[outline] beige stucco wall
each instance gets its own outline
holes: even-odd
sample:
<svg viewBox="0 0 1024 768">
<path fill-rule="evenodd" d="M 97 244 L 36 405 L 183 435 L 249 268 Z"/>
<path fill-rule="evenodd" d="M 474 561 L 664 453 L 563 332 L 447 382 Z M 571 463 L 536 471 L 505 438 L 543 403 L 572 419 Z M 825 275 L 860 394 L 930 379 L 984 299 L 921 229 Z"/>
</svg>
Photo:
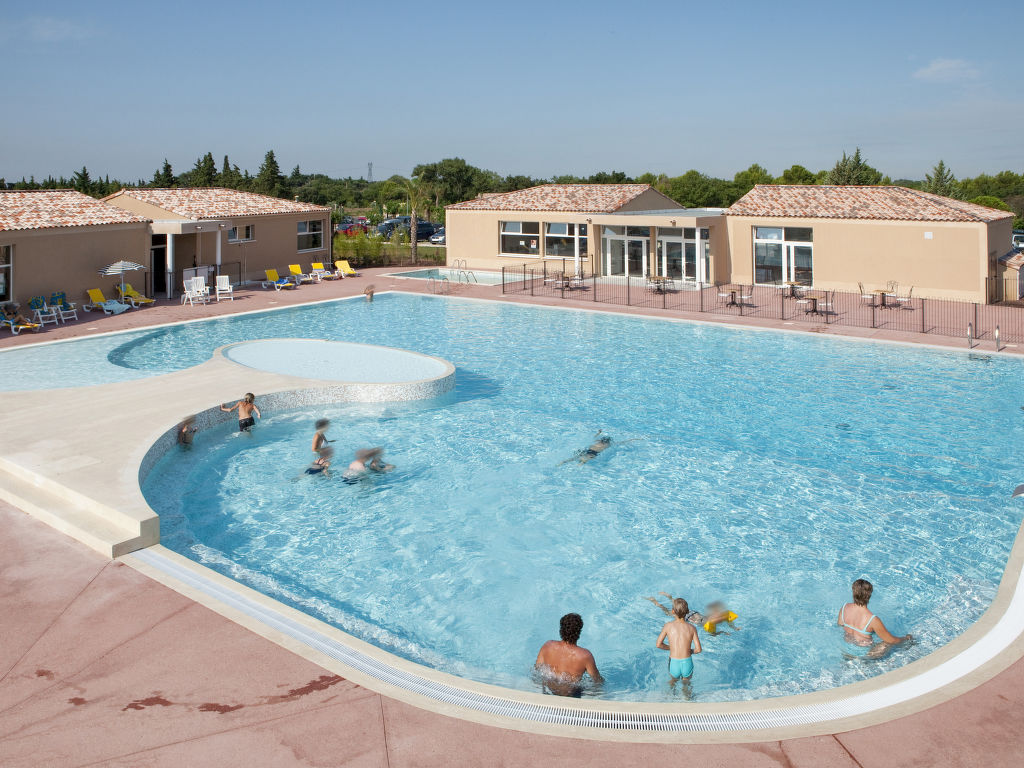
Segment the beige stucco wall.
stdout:
<svg viewBox="0 0 1024 768">
<path fill-rule="evenodd" d="M 500 255 L 500 221 L 539 221 L 542 234 L 546 223 L 566 223 L 588 224 L 588 257 L 584 266 L 588 274 L 601 274 L 603 270 L 598 262 L 601 248 L 601 227 L 606 226 L 691 227 L 709 228 L 712 273 L 727 281 L 728 257 L 728 237 L 723 216 L 683 217 L 670 214 L 606 214 L 560 213 L 529 211 L 472 211 L 449 209 L 446 215 L 447 262 L 450 267 L 456 260 L 465 260 L 469 269 L 500 271 L 502 267 L 527 265 L 528 269 L 542 270 L 545 261 L 550 269 L 561 269 L 561 259 Z M 656 235 L 653 229 L 649 249 L 651 256 L 656 253 L 655 241 Z"/>
<path fill-rule="evenodd" d="M 0 245 L 13 244 L 12 299 L 25 307 L 33 296 L 43 296 L 48 300 L 52 292 L 64 291 L 70 301 L 80 304 L 87 299 L 85 291 L 92 288 L 101 288 L 107 298 L 117 298 L 113 286 L 121 283 L 119 278 L 100 276 L 98 270 L 118 260 L 130 260 L 150 267 L 149 230 L 147 223 L 124 224 L 0 232 Z M 126 273 L 125 280 L 139 291 L 145 291 L 146 280 L 144 271 Z"/>
<path fill-rule="evenodd" d="M 728 216 L 730 255 L 730 281 L 749 284 L 753 279 L 753 226 L 813 228 L 813 263 L 814 285 L 822 289 L 857 290 L 859 281 L 868 290 L 884 287 L 888 281 L 897 280 L 904 291 L 912 285 L 917 296 L 985 302 L 986 279 L 989 274 L 989 225 L 981 223 L 809 219 Z"/>
</svg>

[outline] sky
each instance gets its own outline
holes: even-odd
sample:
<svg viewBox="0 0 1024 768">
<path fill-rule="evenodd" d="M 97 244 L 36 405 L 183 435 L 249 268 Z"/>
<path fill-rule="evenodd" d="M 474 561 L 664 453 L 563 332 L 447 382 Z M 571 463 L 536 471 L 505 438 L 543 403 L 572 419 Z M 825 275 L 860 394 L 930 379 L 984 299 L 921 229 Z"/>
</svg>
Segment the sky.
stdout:
<svg viewBox="0 0 1024 768">
<path fill-rule="evenodd" d="M 941 158 L 958 178 L 1009 170 L 1024 172 L 1024 101 L 1019 94 L 1020 57 L 1019 6 L 1006 0 L 972 4 L 945 0 L 841 3 L 815 2 L 575 2 L 388 2 L 191 2 L 0 0 L 0 42 L 6 54 L 0 85 L 0 178 L 68 176 L 85 165 L 93 176 L 148 181 L 166 157 L 176 172 L 187 171 L 206 151 L 254 173 L 272 148 L 282 169 L 366 178 L 371 161 L 374 179 L 411 174 L 413 166 L 455 156 L 502 175 L 520 174 L 537 178 L 615 170 L 679 175 L 691 169 L 727 179 L 756 162 L 776 175 L 796 163 L 818 172 L 859 147 L 866 162 L 893 178 L 922 179 Z"/>
</svg>

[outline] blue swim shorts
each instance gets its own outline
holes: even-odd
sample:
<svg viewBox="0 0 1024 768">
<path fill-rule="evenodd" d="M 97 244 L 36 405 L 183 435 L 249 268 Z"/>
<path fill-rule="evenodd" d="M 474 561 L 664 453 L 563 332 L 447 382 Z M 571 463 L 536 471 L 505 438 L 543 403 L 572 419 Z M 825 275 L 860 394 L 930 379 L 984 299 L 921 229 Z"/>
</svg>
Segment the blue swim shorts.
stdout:
<svg viewBox="0 0 1024 768">
<path fill-rule="evenodd" d="M 692 675 L 694 667 L 692 657 L 688 657 L 683 659 L 678 659 L 670 658 L 669 665 L 669 669 L 670 675 L 674 678 L 688 678 Z"/>
</svg>

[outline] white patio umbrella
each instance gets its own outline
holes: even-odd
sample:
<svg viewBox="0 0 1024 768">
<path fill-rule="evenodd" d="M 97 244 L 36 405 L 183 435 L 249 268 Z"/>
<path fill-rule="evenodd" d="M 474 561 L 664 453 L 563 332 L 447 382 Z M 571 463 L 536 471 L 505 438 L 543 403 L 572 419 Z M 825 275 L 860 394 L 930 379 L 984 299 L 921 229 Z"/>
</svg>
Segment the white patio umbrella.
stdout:
<svg viewBox="0 0 1024 768">
<path fill-rule="evenodd" d="M 121 295 L 124 296 L 124 272 L 128 271 L 145 270 L 145 266 L 134 262 L 121 260 L 98 270 L 98 274 L 106 276 L 120 275 L 121 281 Z"/>
</svg>

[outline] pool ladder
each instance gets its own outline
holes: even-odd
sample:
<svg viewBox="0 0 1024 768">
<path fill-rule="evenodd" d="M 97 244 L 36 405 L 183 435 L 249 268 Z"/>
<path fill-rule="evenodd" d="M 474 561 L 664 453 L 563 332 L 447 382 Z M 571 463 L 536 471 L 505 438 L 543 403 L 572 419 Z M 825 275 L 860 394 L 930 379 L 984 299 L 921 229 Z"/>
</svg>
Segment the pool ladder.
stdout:
<svg viewBox="0 0 1024 768">
<path fill-rule="evenodd" d="M 438 279 L 432 276 L 428 278 L 428 284 L 433 294 L 446 294 L 450 293 L 450 282 L 448 278 L 443 276 Z"/>
</svg>

